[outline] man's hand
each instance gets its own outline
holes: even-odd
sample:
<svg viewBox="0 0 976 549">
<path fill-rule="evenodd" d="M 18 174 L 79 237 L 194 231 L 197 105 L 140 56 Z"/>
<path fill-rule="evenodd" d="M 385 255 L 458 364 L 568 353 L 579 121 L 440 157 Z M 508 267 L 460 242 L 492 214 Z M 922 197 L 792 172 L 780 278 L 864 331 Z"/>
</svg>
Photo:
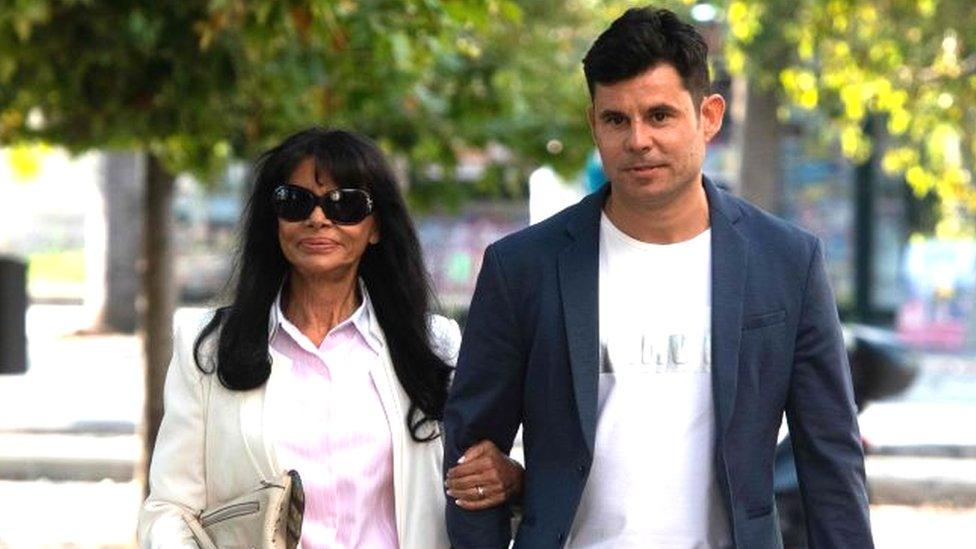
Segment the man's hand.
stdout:
<svg viewBox="0 0 976 549">
<path fill-rule="evenodd" d="M 523 469 L 520 464 L 502 453 L 490 440 L 483 440 L 467 450 L 455 466 L 448 470 L 446 483 L 447 495 L 455 499 L 458 506 L 466 510 L 480 510 L 494 507 L 520 494 L 522 489 Z"/>
</svg>

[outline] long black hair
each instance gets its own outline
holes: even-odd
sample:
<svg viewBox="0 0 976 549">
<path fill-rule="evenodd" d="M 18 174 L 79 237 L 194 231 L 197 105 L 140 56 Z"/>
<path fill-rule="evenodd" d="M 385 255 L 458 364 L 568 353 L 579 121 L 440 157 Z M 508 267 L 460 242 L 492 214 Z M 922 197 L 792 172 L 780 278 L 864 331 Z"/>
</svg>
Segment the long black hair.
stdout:
<svg viewBox="0 0 976 549">
<path fill-rule="evenodd" d="M 214 365 L 201 363 L 200 348 L 211 335 L 217 337 L 216 374 L 223 385 L 232 390 L 250 390 L 265 384 L 271 372 L 271 359 L 268 352 L 269 312 L 290 268 L 281 250 L 278 238 L 278 221 L 272 206 L 272 192 L 275 187 L 288 181 L 292 173 L 303 159 L 314 158 L 317 174 L 327 174 L 339 187 L 367 189 L 373 199 L 373 212 L 382 233 L 379 242 L 367 247 L 358 267 L 358 275 L 364 281 L 379 323 L 384 332 L 396 375 L 411 402 L 406 421 L 413 439 L 420 442 L 437 438 L 437 429 L 421 430 L 424 425 L 442 419 L 451 369 L 432 349 L 428 318 L 433 296 L 420 245 L 392 171 L 377 146 L 366 138 L 348 131 L 313 127 L 293 135 L 259 157 L 254 170 L 255 182 L 245 212 L 234 276 L 235 283 L 230 305 L 219 308 L 213 318 L 200 332 L 193 347 L 196 366 L 203 372 L 214 373 Z"/>
</svg>

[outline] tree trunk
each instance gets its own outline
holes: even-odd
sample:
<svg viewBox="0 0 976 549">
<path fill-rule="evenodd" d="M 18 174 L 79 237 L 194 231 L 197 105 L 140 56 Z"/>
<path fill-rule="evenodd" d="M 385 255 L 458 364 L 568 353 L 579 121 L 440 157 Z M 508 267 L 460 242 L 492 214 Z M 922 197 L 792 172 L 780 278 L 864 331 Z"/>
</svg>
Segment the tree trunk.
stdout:
<svg viewBox="0 0 976 549">
<path fill-rule="evenodd" d="M 163 411 L 163 389 L 166 372 L 172 352 L 172 322 L 176 293 L 175 289 L 172 235 L 173 231 L 173 202 L 175 177 L 160 163 L 159 159 L 150 153 L 147 157 L 143 269 L 144 314 L 143 318 L 144 336 L 145 374 L 144 465 L 142 472 L 148 480 L 148 470 Z M 148 482 L 144 482 L 144 491 L 148 494 Z"/>
<path fill-rule="evenodd" d="M 739 181 L 739 187 L 744 198 L 764 209 L 775 214 L 781 213 L 783 188 L 780 141 L 782 137 L 781 125 L 777 117 L 778 99 L 774 91 L 764 89 L 749 82 L 746 93 L 746 106 L 741 141 L 742 148 Z"/>
<path fill-rule="evenodd" d="M 113 332 L 134 333 L 138 323 L 137 301 L 139 290 L 139 279 L 137 268 L 142 230 L 133 220 L 142 219 L 143 199 L 143 190 L 146 179 L 144 156 L 133 152 L 114 151 L 105 153 L 104 167 L 100 187 L 104 200 L 106 225 L 105 230 L 106 245 L 103 259 L 105 263 L 104 296 L 96 324 L 96 330 Z"/>
</svg>

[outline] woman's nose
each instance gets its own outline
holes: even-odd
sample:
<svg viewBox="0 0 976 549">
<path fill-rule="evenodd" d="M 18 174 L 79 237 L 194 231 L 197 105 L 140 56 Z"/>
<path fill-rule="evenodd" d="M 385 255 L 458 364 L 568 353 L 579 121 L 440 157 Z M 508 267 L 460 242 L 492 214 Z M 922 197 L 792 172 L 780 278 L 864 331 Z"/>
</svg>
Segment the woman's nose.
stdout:
<svg viewBox="0 0 976 549">
<path fill-rule="evenodd" d="M 310 226 L 325 226 L 330 224 L 333 222 L 325 215 L 324 210 L 320 204 L 317 204 L 306 221 Z"/>
</svg>

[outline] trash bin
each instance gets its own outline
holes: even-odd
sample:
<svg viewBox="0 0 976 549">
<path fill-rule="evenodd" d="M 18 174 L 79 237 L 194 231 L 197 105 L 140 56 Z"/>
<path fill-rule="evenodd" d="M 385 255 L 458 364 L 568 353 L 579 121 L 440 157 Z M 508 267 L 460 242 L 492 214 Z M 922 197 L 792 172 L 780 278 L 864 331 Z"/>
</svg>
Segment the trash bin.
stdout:
<svg viewBox="0 0 976 549">
<path fill-rule="evenodd" d="M 26 264 L 19 259 L 0 256 L 0 374 L 14 374 L 25 373 L 27 368 L 26 321 L 25 322 L 27 303 Z"/>
</svg>

